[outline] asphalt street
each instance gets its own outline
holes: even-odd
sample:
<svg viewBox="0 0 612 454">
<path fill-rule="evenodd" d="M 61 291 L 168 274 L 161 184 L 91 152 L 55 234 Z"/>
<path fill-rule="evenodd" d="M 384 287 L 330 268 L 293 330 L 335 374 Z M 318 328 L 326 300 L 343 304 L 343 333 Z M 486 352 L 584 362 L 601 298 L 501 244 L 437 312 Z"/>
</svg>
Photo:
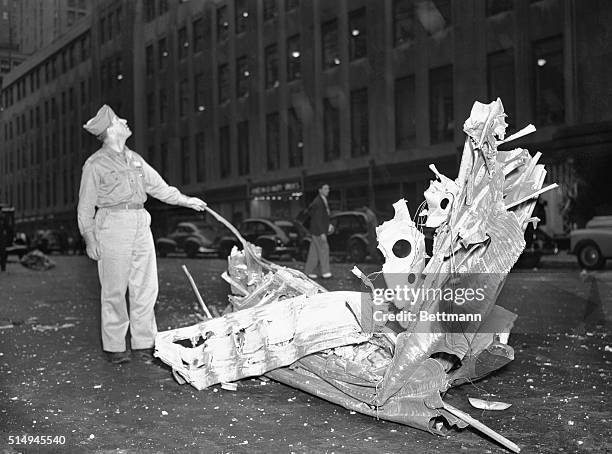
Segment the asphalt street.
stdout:
<svg viewBox="0 0 612 454">
<path fill-rule="evenodd" d="M 361 415 L 278 383 L 256 377 L 239 381 L 237 391 L 227 391 L 218 386 L 201 391 L 175 382 L 168 367 L 136 361 L 114 366 L 103 359 L 99 337 L 99 289 L 95 263 L 82 256 L 51 256 L 58 266 L 46 272 L 31 271 L 12 260 L 6 273 L 0 274 L 0 446 L 3 452 L 63 452 L 348 453 L 453 453 L 457 452 L 494 453 L 508 452 L 492 441 L 469 429 L 441 437 L 397 424 Z M 574 264 L 554 263 L 537 270 L 520 270 L 510 274 L 498 303 L 519 315 L 509 342 L 515 349 L 515 361 L 484 380 L 451 389 L 443 399 L 463 410 L 521 446 L 524 452 L 544 453 L 575 452 L 612 452 L 612 415 L 610 401 L 612 374 L 612 338 L 610 331 L 612 316 L 612 269 L 594 273 L 594 279 L 583 280 Z M 208 305 L 221 309 L 227 304 L 228 285 L 219 278 L 226 262 L 216 259 L 159 258 L 160 294 L 156 311 L 159 331 L 196 324 L 202 313 L 180 266 L 186 263 Z M 354 264 L 338 263 L 332 265 L 334 278 L 322 283 L 330 290 L 362 288 L 350 271 Z M 506 402 L 513 405 L 504 411 L 482 411 L 469 406 L 467 396 Z M 376 271 L 376 264 L 361 265 L 365 272 Z M 302 262 L 287 263 L 301 270 Z"/>
</svg>

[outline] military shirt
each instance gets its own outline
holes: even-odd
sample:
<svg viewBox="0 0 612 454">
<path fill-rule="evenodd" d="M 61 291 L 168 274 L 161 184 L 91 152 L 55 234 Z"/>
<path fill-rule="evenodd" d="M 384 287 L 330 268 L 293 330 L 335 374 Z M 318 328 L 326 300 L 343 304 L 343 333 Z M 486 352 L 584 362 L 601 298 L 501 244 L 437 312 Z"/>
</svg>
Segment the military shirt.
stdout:
<svg viewBox="0 0 612 454">
<path fill-rule="evenodd" d="M 83 167 L 79 193 L 78 214 L 78 224 L 81 235 L 94 230 L 95 224 L 94 220 L 96 209 L 131 203 L 145 203 L 148 194 L 166 203 L 175 205 L 184 204 L 188 198 L 176 188 L 168 185 L 160 175 L 139 155 L 126 147 L 124 151 L 120 153 L 104 146 L 88 158 Z"/>
</svg>

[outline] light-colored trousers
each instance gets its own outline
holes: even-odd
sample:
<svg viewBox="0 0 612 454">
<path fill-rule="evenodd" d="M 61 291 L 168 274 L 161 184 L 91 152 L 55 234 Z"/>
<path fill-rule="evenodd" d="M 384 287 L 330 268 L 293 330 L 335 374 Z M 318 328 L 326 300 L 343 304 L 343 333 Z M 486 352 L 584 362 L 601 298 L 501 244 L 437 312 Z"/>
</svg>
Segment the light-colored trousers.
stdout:
<svg viewBox="0 0 612 454">
<path fill-rule="evenodd" d="M 330 272 L 329 253 L 329 247 L 326 234 L 320 235 L 312 235 L 307 258 L 305 265 L 305 274 L 313 274 L 318 264 L 320 267 L 321 274 L 325 274 Z"/>
<path fill-rule="evenodd" d="M 121 352 L 126 350 L 125 338 L 129 326 L 131 337 L 131 349 L 153 348 L 157 330 L 154 309 L 158 293 L 158 281 L 155 251 L 150 225 L 151 217 L 145 209 L 133 210 L 116 210 L 100 209 L 96 216 L 96 233 L 100 248 L 100 259 L 97 263 L 101 288 L 101 326 L 103 350 L 110 352 Z M 129 316 L 126 300 L 126 292 L 129 288 Z"/>
</svg>

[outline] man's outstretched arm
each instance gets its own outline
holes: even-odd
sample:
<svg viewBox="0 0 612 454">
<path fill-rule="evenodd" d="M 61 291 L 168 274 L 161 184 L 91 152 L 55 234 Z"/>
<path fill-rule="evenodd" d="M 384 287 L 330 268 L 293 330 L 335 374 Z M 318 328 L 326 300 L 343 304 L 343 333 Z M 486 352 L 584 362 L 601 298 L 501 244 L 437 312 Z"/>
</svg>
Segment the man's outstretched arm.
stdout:
<svg viewBox="0 0 612 454">
<path fill-rule="evenodd" d="M 198 211 L 202 211 L 206 208 L 206 203 L 197 197 L 190 197 L 183 194 L 175 187 L 168 185 L 155 169 L 143 160 L 143 167 L 145 182 L 145 191 L 152 196 L 168 204 L 184 206 Z"/>
</svg>

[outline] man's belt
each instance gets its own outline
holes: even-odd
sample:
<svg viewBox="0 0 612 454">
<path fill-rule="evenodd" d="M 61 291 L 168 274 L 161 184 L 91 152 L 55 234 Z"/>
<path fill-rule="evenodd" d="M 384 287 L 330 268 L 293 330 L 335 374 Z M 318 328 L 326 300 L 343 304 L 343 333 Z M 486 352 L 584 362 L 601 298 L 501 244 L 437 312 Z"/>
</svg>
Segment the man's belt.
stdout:
<svg viewBox="0 0 612 454">
<path fill-rule="evenodd" d="M 111 210 L 132 210 L 143 209 L 144 207 L 145 206 L 141 203 L 122 203 L 124 204 L 120 204 L 113 206 L 107 207 L 103 207 Z"/>
</svg>

